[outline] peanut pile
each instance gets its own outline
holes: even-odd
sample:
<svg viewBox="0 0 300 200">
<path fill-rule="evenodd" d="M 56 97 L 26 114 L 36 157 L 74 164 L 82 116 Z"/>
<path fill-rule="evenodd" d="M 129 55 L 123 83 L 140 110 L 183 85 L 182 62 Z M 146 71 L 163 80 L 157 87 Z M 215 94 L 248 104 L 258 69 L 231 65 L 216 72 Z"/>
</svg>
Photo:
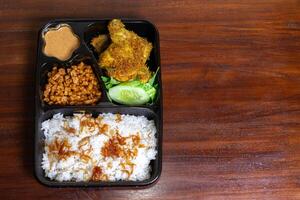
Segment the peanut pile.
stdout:
<svg viewBox="0 0 300 200">
<path fill-rule="evenodd" d="M 100 87 L 97 79 L 91 67 L 82 62 L 77 65 L 74 65 L 67 69 L 61 68 L 53 67 L 52 71 L 48 73 L 48 82 L 45 87 L 43 94 L 43 100 L 50 105 L 54 104 L 59 105 L 72 105 L 95 104 L 99 100 L 101 96 Z"/>
</svg>

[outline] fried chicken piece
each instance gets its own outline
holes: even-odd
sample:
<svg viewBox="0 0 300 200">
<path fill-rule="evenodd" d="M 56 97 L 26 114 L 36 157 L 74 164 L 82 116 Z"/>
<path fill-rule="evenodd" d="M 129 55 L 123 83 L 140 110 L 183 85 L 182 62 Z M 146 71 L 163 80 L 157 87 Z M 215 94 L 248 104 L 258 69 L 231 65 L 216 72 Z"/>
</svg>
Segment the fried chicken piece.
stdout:
<svg viewBox="0 0 300 200">
<path fill-rule="evenodd" d="M 112 42 L 108 48 L 100 55 L 99 60 L 99 64 L 102 68 L 106 69 L 109 76 L 114 78 L 119 81 L 128 81 L 137 78 L 144 83 L 148 81 L 151 77 L 151 73 L 146 65 L 146 62 L 150 55 L 152 48 L 152 44 L 145 39 L 139 36 L 135 33 L 131 31 L 126 30 L 124 24 L 119 19 L 114 19 L 109 23 L 108 28 Z"/>
<path fill-rule="evenodd" d="M 99 53 L 100 53 L 107 47 L 109 39 L 108 36 L 109 35 L 101 34 L 98 36 L 93 38 L 90 44 L 94 47 L 96 52 Z"/>
</svg>

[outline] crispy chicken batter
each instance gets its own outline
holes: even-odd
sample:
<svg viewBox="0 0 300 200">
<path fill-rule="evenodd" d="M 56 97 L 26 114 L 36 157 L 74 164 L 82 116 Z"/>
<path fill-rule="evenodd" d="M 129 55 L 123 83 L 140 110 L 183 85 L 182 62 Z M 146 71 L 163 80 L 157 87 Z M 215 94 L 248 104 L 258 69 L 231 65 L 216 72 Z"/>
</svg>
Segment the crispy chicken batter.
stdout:
<svg viewBox="0 0 300 200">
<path fill-rule="evenodd" d="M 94 47 L 96 52 L 99 53 L 101 53 L 107 46 L 107 44 L 109 40 L 108 35 L 102 34 L 98 36 L 93 38 L 90 44 Z"/>
<path fill-rule="evenodd" d="M 139 36 L 135 33 L 131 31 L 126 30 L 124 24 L 119 19 L 114 19 L 109 23 L 108 28 L 112 42 L 106 50 L 100 55 L 99 60 L 99 65 L 103 68 L 107 70 L 108 76 L 112 77 L 119 81 L 128 81 L 136 78 L 140 79 L 143 83 L 147 82 L 151 78 L 151 73 L 146 65 L 146 62 L 150 55 L 152 48 L 152 44 L 145 39 Z"/>
</svg>

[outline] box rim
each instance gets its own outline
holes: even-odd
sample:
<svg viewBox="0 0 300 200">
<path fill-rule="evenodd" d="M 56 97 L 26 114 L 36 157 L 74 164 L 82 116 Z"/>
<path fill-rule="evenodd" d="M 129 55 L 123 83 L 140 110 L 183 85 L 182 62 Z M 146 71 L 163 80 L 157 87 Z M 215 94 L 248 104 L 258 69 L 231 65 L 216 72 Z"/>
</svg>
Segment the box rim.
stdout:
<svg viewBox="0 0 300 200">
<path fill-rule="evenodd" d="M 41 177 L 37 172 L 37 165 L 36 161 L 37 155 L 37 150 L 38 124 L 38 117 L 40 117 L 41 111 L 38 111 L 39 109 L 37 102 L 39 100 L 37 88 L 40 81 L 39 72 L 38 66 L 41 64 L 39 60 L 40 54 L 40 39 L 42 31 L 53 23 L 66 22 L 64 23 L 70 22 L 74 23 L 75 22 L 95 23 L 103 21 L 107 21 L 113 19 L 113 18 L 96 19 L 92 18 L 75 19 L 59 19 L 51 20 L 46 23 L 42 25 L 38 32 L 38 39 L 36 63 L 35 74 L 35 118 L 34 116 L 35 122 L 34 147 L 34 174 L 37 180 L 42 184 L 49 187 L 101 187 L 112 187 L 116 188 L 120 187 L 141 188 L 151 186 L 156 183 L 159 179 L 161 175 L 162 171 L 162 162 L 163 158 L 162 154 L 163 144 L 163 95 L 162 78 L 160 56 L 160 45 L 159 32 L 157 28 L 153 23 L 149 21 L 144 19 L 124 18 L 119 18 L 123 21 L 132 22 L 141 22 L 149 24 L 154 29 L 156 37 L 157 47 L 157 61 L 160 68 L 159 84 L 160 90 L 159 111 L 159 115 L 151 109 L 147 107 L 136 107 L 139 108 L 143 108 L 147 109 L 151 111 L 158 116 L 158 120 L 160 121 L 158 129 L 159 133 L 158 138 L 161 141 L 157 144 L 160 149 L 157 154 L 158 158 L 158 169 L 156 174 L 150 179 L 146 182 L 130 181 L 102 182 L 97 183 L 95 182 L 74 182 L 70 185 L 66 184 L 68 182 L 53 182 L 46 180 L 46 177 Z M 117 105 L 105 105 L 103 108 L 114 107 Z M 129 108 L 136 108 L 134 107 L 126 107 Z M 120 105 L 116 106 L 120 108 Z M 63 109 L 63 107 L 60 108 Z"/>
</svg>

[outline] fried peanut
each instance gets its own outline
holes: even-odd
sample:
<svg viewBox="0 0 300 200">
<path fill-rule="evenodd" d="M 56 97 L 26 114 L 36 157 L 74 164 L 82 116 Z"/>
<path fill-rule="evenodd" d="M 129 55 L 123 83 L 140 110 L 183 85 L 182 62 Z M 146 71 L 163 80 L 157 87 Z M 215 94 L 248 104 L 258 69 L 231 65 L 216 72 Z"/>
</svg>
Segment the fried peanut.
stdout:
<svg viewBox="0 0 300 200">
<path fill-rule="evenodd" d="M 54 104 L 59 105 L 70 105 L 91 104 L 95 104 L 99 100 L 101 96 L 100 87 L 96 77 L 92 70 L 91 66 L 84 64 L 82 61 L 79 65 L 74 65 L 67 69 L 61 68 L 53 67 L 52 71 L 47 74 L 48 78 L 48 82 L 45 87 L 43 93 L 43 100 L 50 105 Z"/>
</svg>

